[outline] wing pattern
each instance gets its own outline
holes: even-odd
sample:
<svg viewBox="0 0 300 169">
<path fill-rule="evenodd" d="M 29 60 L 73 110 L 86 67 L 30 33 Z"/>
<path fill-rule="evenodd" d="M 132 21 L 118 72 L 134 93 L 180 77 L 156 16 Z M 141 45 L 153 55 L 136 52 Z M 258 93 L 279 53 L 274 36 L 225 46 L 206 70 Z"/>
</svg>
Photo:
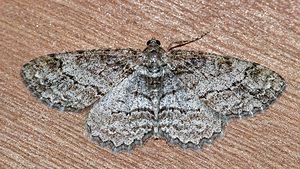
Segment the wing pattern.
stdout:
<svg viewBox="0 0 300 169">
<path fill-rule="evenodd" d="M 89 106 L 101 97 L 108 93 L 113 87 L 120 83 L 123 79 L 127 77 L 129 73 L 126 70 L 132 58 L 136 57 L 140 54 L 140 50 L 128 49 L 97 49 L 99 50 L 76 51 L 51 54 L 39 57 L 31 61 L 24 65 L 21 71 L 21 75 L 23 78 L 26 85 L 38 99 L 44 102 L 51 107 L 57 108 L 63 111 L 77 111 Z"/>
<path fill-rule="evenodd" d="M 172 46 L 167 52 L 160 47 L 160 42 L 153 38 L 147 44 L 147 48 L 143 51 L 132 49 L 104 49 L 68 52 L 59 53 L 42 56 L 29 62 L 22 68 L 21 73 L 26 85 L 38 99 L 62 111 L 78 111 L 87 107 L 92 106 L 86 118 L 85 126 L 91 140 L 98 142 L 102 146 L 110 146 L 113 151 L 129 151 L 134 147 L 143 143 L 151 136 L 166 139 L 170 145 L 176 144 L 184 148 L 200 148 L 205 143 L 212 143 L 216 137 L 223 135 L 225 125 L 229 119 L 251 116 L 263 111 L 271 105 L 285 89 L 285 81 L 279 74 L 259 64 L 236 58 L 197 51 L 181 50 L 174 50 Z M 182 45 L 193 41 L 181 41 L 173 43 Z"/>
</svg>

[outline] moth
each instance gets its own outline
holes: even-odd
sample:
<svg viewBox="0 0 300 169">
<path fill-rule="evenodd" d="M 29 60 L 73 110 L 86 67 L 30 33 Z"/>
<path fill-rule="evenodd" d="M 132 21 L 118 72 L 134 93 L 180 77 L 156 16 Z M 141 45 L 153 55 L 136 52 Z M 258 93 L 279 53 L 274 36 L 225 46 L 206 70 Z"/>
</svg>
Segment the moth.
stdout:
<svg viewBox="0 0 300 169">
<path fill-rule="evenodd" d="M 142 51 L 138 49 L 126 48 L 83 50 L 50 54 L 36 58 L 23 66 L 21 70 L 21 75 L 26 85 L 35 97 L 49 106 L 64 111 L 79 111 L 87 107 L 91 107 L 85 121 L 85 127 L 91 141 L 95 141 L 102 146 L 110 146 L 113 151 L 130 151 L 137 145 L 142 145 L 150 136 L 166 139 L 169 144 L 187 148 L 200 149 L 204 143 L 212 143 L 216 137 L 223 135 L 226 123 L 231 119 L 254 115 L 263 111 L 273 103 L 285 89 L 285 81 L 280 75 L 266 67 L 256 63 L 232 57 L 191 50 L 181 50 L 176 48 L 198 40 L 207 34 L 207 32 L 198 38 L 188 41 L 172 42 L 166 50 L 162 48 L 159 41 L 153 38 L 147 42 L 147 47 Z"/>
</svg>

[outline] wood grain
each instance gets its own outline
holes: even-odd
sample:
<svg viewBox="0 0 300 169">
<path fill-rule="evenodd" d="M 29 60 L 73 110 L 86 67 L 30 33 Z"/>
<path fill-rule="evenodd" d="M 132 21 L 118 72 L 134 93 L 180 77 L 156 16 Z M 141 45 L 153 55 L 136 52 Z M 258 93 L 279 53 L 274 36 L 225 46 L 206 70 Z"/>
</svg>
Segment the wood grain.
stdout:
<svg viewBox="0 0 300 169">
<path fill-rule="evenodd" d="M 300 23 L 299 18 L 300 14 L 299 1 L 258 1 L 250 3 L 241 3 L 237 1 L 195 2 L 178 0 L 174 1 L 83 1 L 76 0 L 72 1 L 14 0 L 1 0 L 0 5 L 0 116 L 1 127 L 0 134 L 0 168 L 300 168 L 300 120 L 299 116 L 300 104 Z M 171 147 L 162 139 L 150 139 L 141 147 L 135 149 L 130 153 L 112 154 L 110 148 L 102 148 L 88 141 L 83 125 L 88 110 L 78 113 L 61 113 L 56 110 L 51 109 L 36 100 L 25 87 L 19 74 L 22 66 L 30 60 L 42 55 L 64 51 L 112 47 L 131 47 L 143 49 L 147 40 L 154 36 L 162 42 L 163 46 L 167 47 L 170 42 L 189 39 L 198 36 L 207 31 L 212 32 L 199 42 L 184 46 L 185 49 L 194 49 L 242 58 L 262 64 L 274 70 L 283 76 L 287 83 L 286 92 L 264 113 L 242 120 L 234 120 L 227 125 L 224 138 L 219 139 L 211 146 L 205 146 L 201 151 L 195 152 L 191 150 L 182 151 L 179 147 Z"/>
</svg>

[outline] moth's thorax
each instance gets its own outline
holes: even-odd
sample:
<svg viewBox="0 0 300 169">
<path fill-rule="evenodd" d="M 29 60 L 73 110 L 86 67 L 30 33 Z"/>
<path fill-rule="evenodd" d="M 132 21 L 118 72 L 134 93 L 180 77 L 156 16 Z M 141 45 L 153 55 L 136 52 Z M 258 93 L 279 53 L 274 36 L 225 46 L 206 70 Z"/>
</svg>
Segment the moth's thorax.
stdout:
<svg viewBox="0 0 300 169">
<path fill-rule="evenodd" d="M 162 81 L 164 74 L 164 70 L 167 64 L 164 60 L 165 50 L 160 46 L 160 42 L 154 38 L 147 42 L 147 47 L 144 49 L 143 54 L 143 59 L 142 64 L 144 71 L 144 75 L 146 78 L 149 89 L 157 91 L 158 89 L 162 87 Z"/>
<path fill-rule="evenodd" d="M 160 46 L 160 42 L 156 40 L 153 37 L 153 39 L 148 41 L 147 44 L 147 46 L 143 52 L 143 65 L 145 68 L 147 72 L 147 75 L 150 77 L 156 78 L 162 76 L 163 70 L 166 65 L 166 63 L 163 58 L 165 53 L 165 50 Z"/>
</svg>

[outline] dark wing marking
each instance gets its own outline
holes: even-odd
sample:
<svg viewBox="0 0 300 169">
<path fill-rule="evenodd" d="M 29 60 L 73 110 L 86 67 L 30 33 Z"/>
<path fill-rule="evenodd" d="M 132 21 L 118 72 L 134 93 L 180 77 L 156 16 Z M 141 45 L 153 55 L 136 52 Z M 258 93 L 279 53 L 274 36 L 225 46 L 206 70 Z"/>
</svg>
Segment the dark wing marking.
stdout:
<svg viewBox="0 0 300 169">
<path fill-rule="evenodd" d="M 108 92 L 125 78 L 129 75 L 129 67 L 130 61 L 135 59 L 141 52 L 140 50 L 132 49 L 98 49 L 96 50 L 77 51 L 49 54 L 35 59 L 29 62 L 22 67 L 21 73 L 26 85 L 38 99 L 46 103 L 51 107 L 59 108 L 62 111 L 78 111 L 90 105 Z"/>
<path fill-rule="evenodd" d="M 181 81 L 185 90 L 195 94 L 197 96 L 208 106 L 221 115 L 225 119 L 240 117 L 251 115 L 261 112 L 270 106 L 279 96 L 285 89 L 286 84 L 283 78 L 279 74 L 264 66 L 248 61 L 236 58 L 197 51 L 177 50 L 172 50 L 167 53 L 169 61 L 176 69 L 174 72 Z"/>
</svg>

